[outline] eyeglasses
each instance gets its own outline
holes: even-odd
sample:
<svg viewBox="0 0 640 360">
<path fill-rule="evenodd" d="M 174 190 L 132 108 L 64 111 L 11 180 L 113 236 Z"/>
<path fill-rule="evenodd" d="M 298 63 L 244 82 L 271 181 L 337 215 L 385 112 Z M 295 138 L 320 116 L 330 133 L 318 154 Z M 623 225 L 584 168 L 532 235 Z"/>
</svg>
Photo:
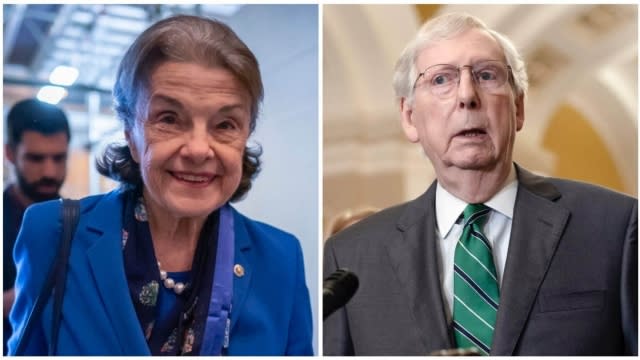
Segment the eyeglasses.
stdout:
<svg viewBox="0 0 640 360">
<path fill-rule="evenodd" d="M 503 62 L 496 60 L 486 60 L 469 65 L 456 66 L 449 64 L 442 64 L 432 65 L 419 74 L 414 85 L 414 90 L 422 77 L 426 80 L 423 82 L 433 95 L 443 98 L 452 95 L 459 84 L 462 68 L 469 68 L 475 84 L 483 90 L 492 93 L 494 93 L 502 87 L 507 81 L 511 72 L 511 67 Z"/>
</svg>

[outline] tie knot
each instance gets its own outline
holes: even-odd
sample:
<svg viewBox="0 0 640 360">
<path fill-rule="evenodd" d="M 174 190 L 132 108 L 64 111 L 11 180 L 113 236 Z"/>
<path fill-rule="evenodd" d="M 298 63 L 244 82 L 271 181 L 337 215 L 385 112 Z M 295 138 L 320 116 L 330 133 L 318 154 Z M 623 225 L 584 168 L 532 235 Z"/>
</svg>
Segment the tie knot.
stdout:
<svg viewBox="0 0 640 360">
<path fill-rule="evenodd" d="M 466 208 L 463 210 L 463 214 L 465 226 L 476 223 L 479 225 L 482 225 L 486 219 L 486 215 L 490 212 L 490 208 L 483 204 L 468 204 Z"/>
</svg>

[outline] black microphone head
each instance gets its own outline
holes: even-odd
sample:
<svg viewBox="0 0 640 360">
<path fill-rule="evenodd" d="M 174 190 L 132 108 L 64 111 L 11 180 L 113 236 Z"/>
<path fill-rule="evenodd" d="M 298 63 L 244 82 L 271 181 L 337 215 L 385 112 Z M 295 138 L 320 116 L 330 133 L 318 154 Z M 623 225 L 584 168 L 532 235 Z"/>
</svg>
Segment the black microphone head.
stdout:
<svg viewBox="0 0 640 360">
<path fill-rule="evenodd" d="M 359 286 L 359 281 L 356 275 L 347 269 L 338 269 L 323 281 L 323 319 L 325 319 L 331 314 L 339 308 L 343 306 L 352 298 Z"/>
</svg>

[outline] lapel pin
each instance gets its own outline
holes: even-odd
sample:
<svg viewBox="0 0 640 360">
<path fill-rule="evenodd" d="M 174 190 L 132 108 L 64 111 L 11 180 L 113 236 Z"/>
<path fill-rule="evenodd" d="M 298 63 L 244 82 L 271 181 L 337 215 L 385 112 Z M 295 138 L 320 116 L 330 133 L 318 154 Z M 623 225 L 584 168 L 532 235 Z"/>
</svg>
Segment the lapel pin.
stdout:
<svg viewBox="0 0 640 360">
<path fill-rule="evenodd" d="M 233 269 L 234 273 L 237 277 L 243 277 L 245 273 L 243 266 L 239 264 L 235 264 Z"/>
</svg>

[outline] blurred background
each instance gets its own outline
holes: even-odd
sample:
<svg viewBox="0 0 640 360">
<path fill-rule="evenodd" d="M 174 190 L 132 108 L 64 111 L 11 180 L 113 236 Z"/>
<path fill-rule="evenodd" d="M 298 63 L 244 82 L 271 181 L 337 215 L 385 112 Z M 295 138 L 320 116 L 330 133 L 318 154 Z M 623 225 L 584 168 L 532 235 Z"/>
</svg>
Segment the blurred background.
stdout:
<svg viewBox="0 0 640 360">
<path fill-rule="evenodd" d="M 265 88 L 265 98 L 254 135 L 250 140 L 263 145 L 263 168 L 246 199 L 233 205 L 247 215 L 293 233 L 301 240 L 305 261 L 307 283 L 309 287 L 316 325 L 318 309 L 318 217 L 318 7 L 314 5 L 83 5 L 38 5 L 17 4 L 3 6 L 3 112 L 4 116 L 15 102 L 30 97 L 57 104 L 64 109 L 71 123 L 72 137 L 66 182 L 60 193 L 64 196 L 76 198 L 111 190 L 117 184 L 98 175 L 94 165 L 95 157 L 106 143 L 123 138 L 123 129 L 112 113 L 111 91 L 119 61 L 128 47 L 141 32 L 156 21 L 174 14 L 192 14 L 216 18 L 230 25 L 255 54 L 259 61 Z M 12 168 L 5 159 L 3 170 L 4 186 L 13 179 Z M 61 75 L 51 76 L 57 67 Z M 314 344 L 317 353 L 317 339 Z"/>
<path fill-rule="evenodd" d="M 324 5 L 323 12 L 323 212 L 325 239 L 331 223 L 347 214 L 357 214 L 360 209 L 383 208 L 413 199 L 423 193 L 435 178 L 434 170 L 419 145 L 409 143 L 401 132 L 399 106 L 395 102 L 391 82 L 395 62 L 406 44 L 415 34 L 423 22 L 445 12 L 463 11 L 479 17 L 491 27 L 507 35 L 524 55 L 530 80 L 529 96 L 526 102 L 524 128 L 517 133 L 514 160 L 530 170 L 544 175 L 575 179 L 594 183 L 637 197 L 638 153 L 637 143 L 638 99 L 638 18 L 636 5 L 430 5 Z"/>
</svg>

